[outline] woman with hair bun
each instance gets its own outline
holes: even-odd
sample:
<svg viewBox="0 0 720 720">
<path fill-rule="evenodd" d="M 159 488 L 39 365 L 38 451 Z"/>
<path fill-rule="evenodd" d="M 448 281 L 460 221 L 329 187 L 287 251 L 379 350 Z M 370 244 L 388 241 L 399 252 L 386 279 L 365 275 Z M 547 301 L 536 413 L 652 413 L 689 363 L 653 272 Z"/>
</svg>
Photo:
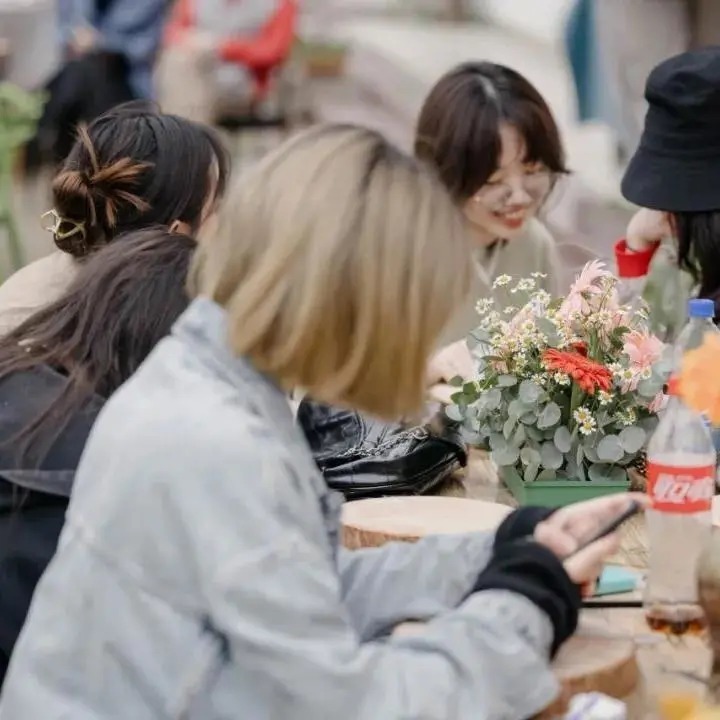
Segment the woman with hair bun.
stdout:
<svg viewBox="0 0 720 720">
<path fill-rule="evenodd" d="M 22 627 L 37 582 L 55 552 L 72 488 L 76 469 L 91 428 L 106 399 L 138 368 L 155 345 L 165 336 L 188 302 L 184 284 L 195 243 L 192 237 L 157 227 L 129 233 L 121 243 L 112 243 L 87 258 L 64 296 L 36 313 L 0 341 L 0 565 L 0 686 L 4 677 L 14 644 Z"/>
<path fill-rule="evenodd" d="M 13 329 L 36 310 L 61 296 L 75 277 L 79 263 L 100 247 L 127 232 L 157 225 L 164 226 L 175 232 L 196 233 L 212 212 L 224 191 L 229 171 L 228 158 L 220 142 L 211 129 L 176 116 L 160 113 L 151 103 L 137 102 L 119 106 L 78 131 L 77 140 L 52 184 L 53 208 L 43 216 L 44 227 L 52 233 L 58 250 L 18 271 L 0 287 L 0 334 Z"/>
</svg>

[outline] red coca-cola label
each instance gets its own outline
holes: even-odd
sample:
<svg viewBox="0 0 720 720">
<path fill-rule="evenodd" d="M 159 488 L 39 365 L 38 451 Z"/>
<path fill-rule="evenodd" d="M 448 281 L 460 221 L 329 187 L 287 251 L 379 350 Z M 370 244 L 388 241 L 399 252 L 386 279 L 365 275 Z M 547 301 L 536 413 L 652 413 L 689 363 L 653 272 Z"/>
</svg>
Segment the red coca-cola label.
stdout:
<svg viewBox="0 0 720 720">
<path fill-rule="evenodd" d="M 652 463 L 647 464 L 647 491 L 652 500 L 653 508 L 662 512 L 686 514 L 710 511 L 714 494 L 715 478 L 715 467 L 711 465 L 703 467 L 677 467 Z"/>
</svg>

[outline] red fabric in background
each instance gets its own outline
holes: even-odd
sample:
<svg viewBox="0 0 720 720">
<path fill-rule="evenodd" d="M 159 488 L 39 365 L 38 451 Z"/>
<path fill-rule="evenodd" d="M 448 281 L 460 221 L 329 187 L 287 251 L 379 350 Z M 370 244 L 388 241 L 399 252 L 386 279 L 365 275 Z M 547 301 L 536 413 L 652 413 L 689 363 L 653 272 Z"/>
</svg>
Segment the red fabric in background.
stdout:
<svg viewBox="0 0 720 720">
<path fill-rule="evenodd" d="M 239 64 L 248 69 L 253 76 L 255 83 L 256 100 L 262 99 L 269 89 L 273 71 L 284 64 L 290 54 L 295 37 L 298 10 L 296 0 L 281 0 L 277 10 L 268 20 L 257 35 L 250 37 L 238 37 L 225 40 L 220 46 L 218 51 L 221 59 L 227 62 Z M 195 21 L 194 0 L 176 0 L 165 33 L 165 43 L 170 44 L 181 42 L 183 33 L 194 28 Z"/>
</svg>

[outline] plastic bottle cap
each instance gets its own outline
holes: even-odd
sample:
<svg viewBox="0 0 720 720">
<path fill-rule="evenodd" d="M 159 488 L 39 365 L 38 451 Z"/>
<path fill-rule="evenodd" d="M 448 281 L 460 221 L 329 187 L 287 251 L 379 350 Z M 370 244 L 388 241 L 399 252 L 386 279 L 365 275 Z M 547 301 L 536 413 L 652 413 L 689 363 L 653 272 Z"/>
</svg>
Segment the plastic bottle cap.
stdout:
<svg viewBox="0 0 720 720">
<path fill-rule="evenodd" d="M 715 314 L 715 306 L 713 301 L 708 299 L 691 299 L 688 303 L 688 314 L 690 318 L 714 318 Z"/>
</svg>

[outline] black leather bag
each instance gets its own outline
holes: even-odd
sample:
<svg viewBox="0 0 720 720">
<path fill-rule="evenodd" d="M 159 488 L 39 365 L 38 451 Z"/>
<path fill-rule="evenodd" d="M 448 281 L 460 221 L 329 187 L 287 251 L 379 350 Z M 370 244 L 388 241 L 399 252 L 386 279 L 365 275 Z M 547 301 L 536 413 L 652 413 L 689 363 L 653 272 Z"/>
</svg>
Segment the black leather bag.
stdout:
<svg viewBox="0 0 720 720">
<path fill-rule="evenodd" d="M 343 493 L 348 500 L 389 495 L 414 495 L 427 493 L 467 463 L 466 448 L 457 425 L 448 422 L 438 429 L 422 426 L 411 427 L 379 421 L 349 410 L 339 409 L 304 399 L 298 408 L 297 419 L 308 441 L 315 460 L 329 487 Z"/>
</svg>

